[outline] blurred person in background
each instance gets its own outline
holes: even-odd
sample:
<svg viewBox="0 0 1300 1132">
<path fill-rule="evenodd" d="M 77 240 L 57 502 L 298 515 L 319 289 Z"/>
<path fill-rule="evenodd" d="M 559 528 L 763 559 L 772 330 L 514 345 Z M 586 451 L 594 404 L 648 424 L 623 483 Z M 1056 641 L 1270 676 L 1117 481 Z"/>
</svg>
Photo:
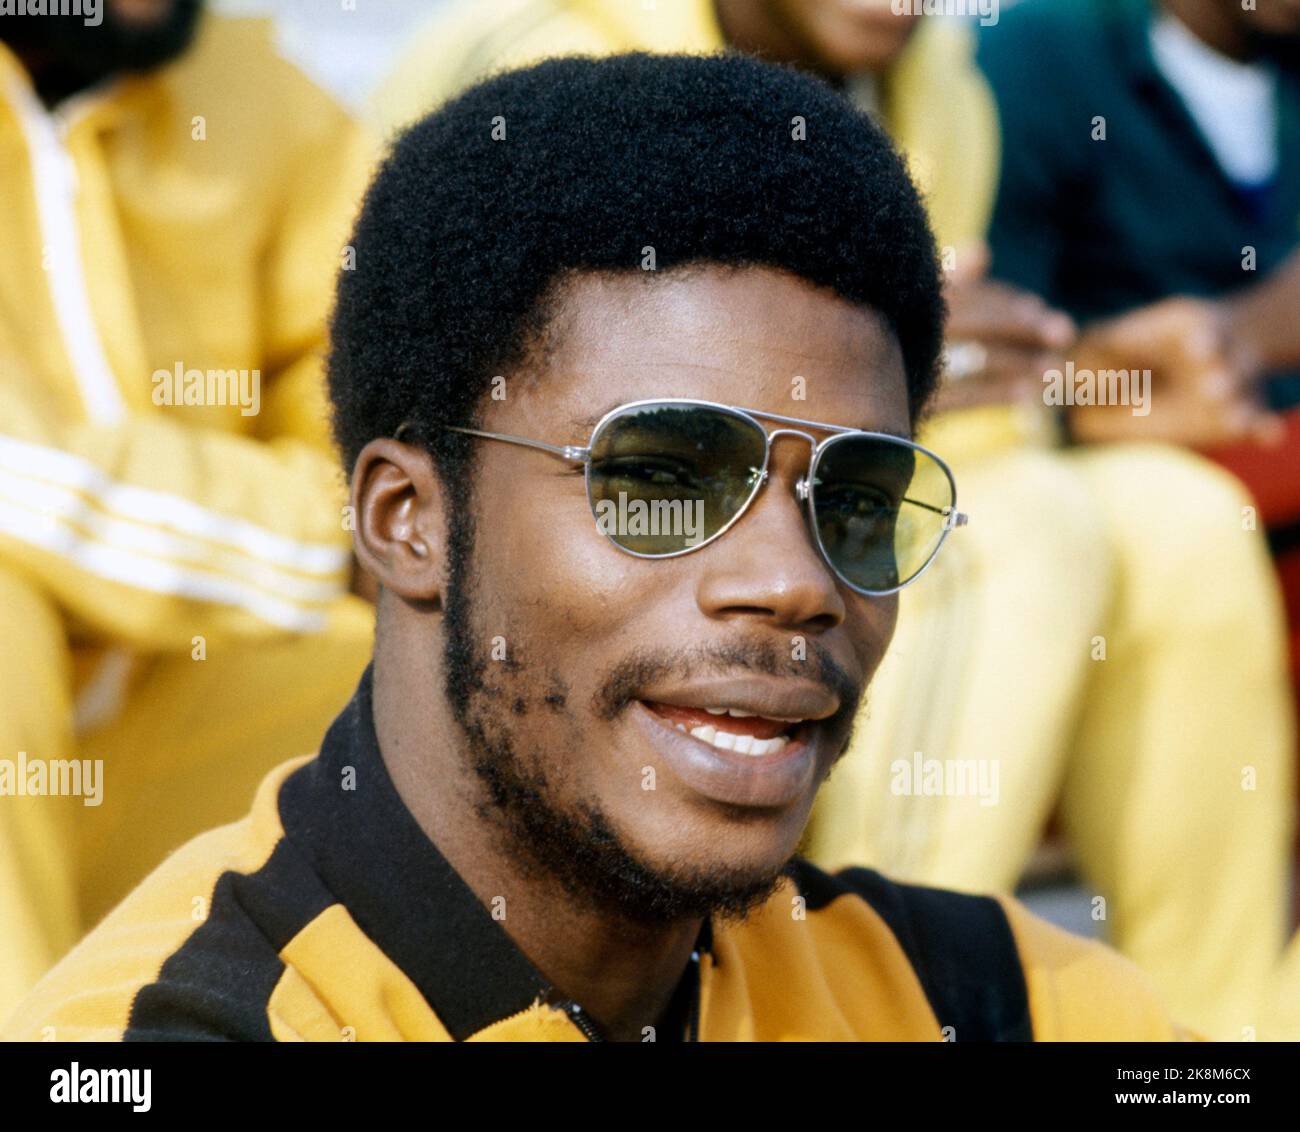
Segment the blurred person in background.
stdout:
<svg viewBox="0 0 1300 1132">
<path fill-rule="evenodd" d="M 0 805 L 0 1014 L 150 868 L 193 833 L 239 814 L 268 766 L 314 746 L 323 727 L 347 699 L 370 651 L 370 606 L 348 595 L 351 567 L 344 494 L 329 441 L 320 356 L 331 285 L 371 160 L 361 132 L 333 101 L 275 53 L 266 23 L 207 16 L 198 0 L 105 0 L 97 24 L 77 15 L 10 15 L 0 20 L 0 481 L 0 750 L 6 784 Z"/>
<path fill-rule="evenodd" d="M 1249 499 L 1236 480 L 1192 454 L 1153 445 L 1064 450 L 1042 398 L 1042 375 L 1074 345 L 1073 321 L 1024 290 L 987 279 L 983 243 L 996 187 L 999 140 L 993 99 L 974 64 L 968 28 L 948 21 L 894 14 L 886 0 L 658 0 L 652 7 L 615 0 L 508 0 L 491 5 L 456 3 L 419 34 L 373 101 L 379 126 L 390 129 L 428 111 L 487 72 L 557 54 L 738 49 L 815 71 L 860 105 L 873 110 L 903 151 L 926 200 L 948 270 L 949 382 L 920 438 L 951 458 L 973 524 L 917 591 L 902 601 L 899 628 L 847 753 L 818 801 L 803 849 L 824 868 L 866 862 L 902 879 L 973 891 L 1013 889 L 1057 806 L 1085 881 L 1106 899 L 1092 907 L 1111 941 L 1151 972 L 1178 1014 L 1206 1034 L 1234 1037 L 1254 1025 L 1284 939 L 1292 819 L 1292 721 L 1285 683 L 1280 607 L 1263 540 L 1240 526 Z M 932 794 L 908 779 L 927 760 L 987 770 L 994 791 Z M 1241 786 L 1244 765 L 1254 768 L 1254 789 Z"/>
<path fill-rule="evenodd" d="M 1000 186 L 990 234 L 994 274 L 1069 311 L 1087 327 L 1076 353 L 1080 367 L 1150 368 L 1162 412 L 1146 419 L 1099 405 L 1069 408 L 1070 429 L 1080 440 L 1098 442 L 1157 437 L 1206 449 L 1250 487 L 1278 558 L 1289 610 L 1292 664 L 1300 690 L 1300 16 L 1296 0 L 1163 0 L 1029 0 L 981 38 L 980 59 L 996 95 L 1004 140 Z"/>
</svg>

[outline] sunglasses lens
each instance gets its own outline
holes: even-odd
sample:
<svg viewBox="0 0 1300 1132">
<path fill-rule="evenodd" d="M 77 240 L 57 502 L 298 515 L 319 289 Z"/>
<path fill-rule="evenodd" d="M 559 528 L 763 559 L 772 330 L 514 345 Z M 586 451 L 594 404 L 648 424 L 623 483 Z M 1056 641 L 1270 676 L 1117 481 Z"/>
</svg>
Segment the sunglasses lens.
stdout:
<svg viewBox="0 0 1300 1132">
<path fill-rule="evenodd" d="M 590 501 L 600 530 L 623 548 L 637 554 L 656 556 L 674 554 L 701 544 L 722 529 L 743 509 L 760 483 L 766 449 L 766 437 L 760 425 L 740 416 L 710 407 L 662 403 L 629 409 L 607 422 L 592 442 L 589 472 Z"/>
<path fill-rule="evenodd" d="M 954 504 L 953 484 L 943 465 L 924 452 L 888 438 L 846 436 L 827 445 L 818 464 L 812 493 L 818 534 L 829 561 L 845 580 L 859 589 L 876 592 L 892 590 L 911 580 L 931 559 L 943 538 L 947 512 Z"/>
</svg>

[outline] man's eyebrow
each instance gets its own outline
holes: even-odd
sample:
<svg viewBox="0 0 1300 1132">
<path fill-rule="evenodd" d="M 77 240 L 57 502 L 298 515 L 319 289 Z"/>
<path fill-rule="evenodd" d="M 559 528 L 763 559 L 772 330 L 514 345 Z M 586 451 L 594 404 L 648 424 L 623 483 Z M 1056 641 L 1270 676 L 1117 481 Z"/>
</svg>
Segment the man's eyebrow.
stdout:
<svg viewBox="0 0 1300 1132">
<path fill-rule="evenodd" d="M 589 438 L 596 426 L 603 418 L 616 409 L 629 403 L 624 399 L 611 404 L 607 407 L 597 411 L 576 421 L 574 427 L 585 434 L 585 438 Z"/>
<path fill-rule="evenodd" d="M 607 413 L 596 413 L 583 418 L 575 422 L 575 429 L 584 434 L 584 437 L 589 438 L 596 425 Z"/>
</svg>

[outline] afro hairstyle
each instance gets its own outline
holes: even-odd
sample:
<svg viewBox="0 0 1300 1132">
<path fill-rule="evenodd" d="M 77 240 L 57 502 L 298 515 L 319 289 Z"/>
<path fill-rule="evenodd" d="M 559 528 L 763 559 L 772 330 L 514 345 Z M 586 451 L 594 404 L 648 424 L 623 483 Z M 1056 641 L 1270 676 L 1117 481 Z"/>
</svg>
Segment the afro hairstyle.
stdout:
<svg viewBox="0 0 1300 1132">
<path fill-rule="evenodd" d="M 645 248 L 652 247 L 658 273 L 684 265 L 763 266 L 784 270 L 882 315 L 900 345 L 914 422 L 936 386 L 944 309 L 934 242 L 921 201 L 891 141 L 871 120 L 818 78 L 738 54 L 699 56 L 631 53 L 604 58 L 560 57 L 484 80 L 400 133 L 371 183 L 353 234 L 354 266 L 339 274 L 328 370 L 335 436 L 349 471 L 366 443 L 409 424 L 450 482 L 463 468 L 470 446 L 447 425 L 473 426 L 494 376 L 521 365 L 547 326 L 549 298 L 564 279 L 583 272 L 640 272 Z"/>
</svg>

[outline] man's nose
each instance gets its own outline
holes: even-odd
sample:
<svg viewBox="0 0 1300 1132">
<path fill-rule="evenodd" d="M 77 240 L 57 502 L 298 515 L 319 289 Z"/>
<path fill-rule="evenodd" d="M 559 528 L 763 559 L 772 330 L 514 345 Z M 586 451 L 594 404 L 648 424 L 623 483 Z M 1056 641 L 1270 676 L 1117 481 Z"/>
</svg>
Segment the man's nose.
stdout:
<svg viewBox="0 0 1300 1132">
<path fill-rule="evenodd" d="M 707 563 L 698 585 L 697 602 L 706 616 L 726 620 L 748 618 L 763 620 L 778 628 L 820 633 L 840 625 L 847 613 L 838 583 L 813 542 L 806 503 L 796 498 L 795 484 L 809 473 L 811 447 L 801 436 L 787 436 L 774 441 L 767 480 L 748 510 L 717 542 L 702 551 Z"/>
</svg>

